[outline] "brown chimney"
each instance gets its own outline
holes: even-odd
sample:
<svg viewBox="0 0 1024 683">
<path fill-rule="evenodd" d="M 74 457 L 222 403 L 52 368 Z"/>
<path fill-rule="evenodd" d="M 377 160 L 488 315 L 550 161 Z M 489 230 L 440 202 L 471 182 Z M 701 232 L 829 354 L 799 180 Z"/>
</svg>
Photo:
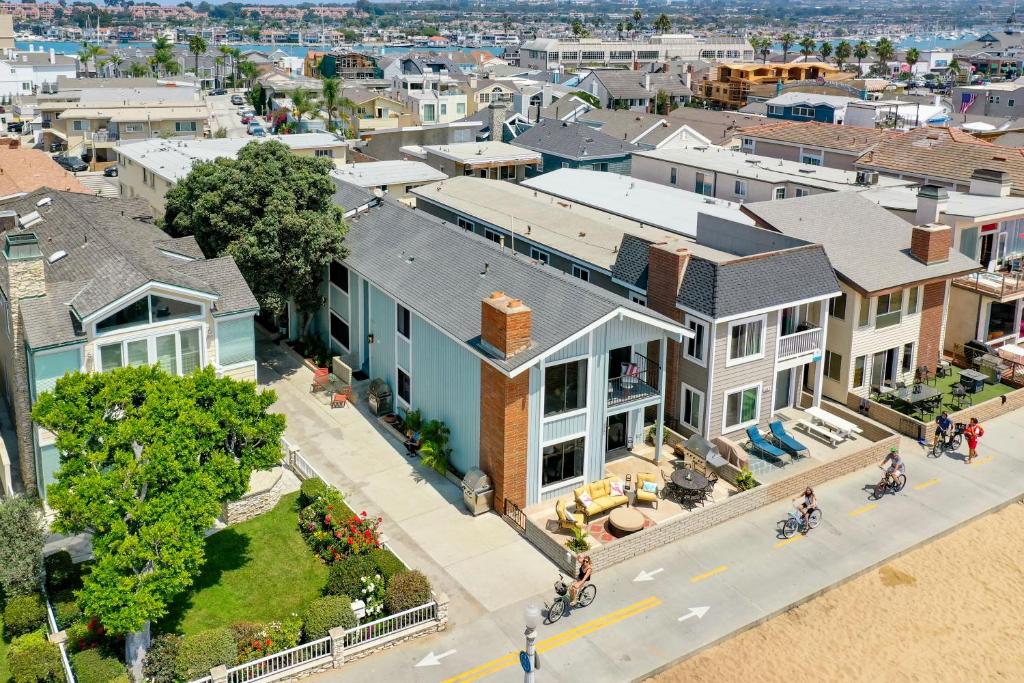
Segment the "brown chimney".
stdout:
<svg viewBox="0 0 1024 683">
<path fill-rule="evenodd" d="M 505 359 L 513 356 L 529 347 L 531 338 L 532 310 L 520 300 L 510 297 L 499 291 L 495 291 L 488 298 L 483 300 L 481 306 L 481 339 L 485 348 L 498 357 Z"/>
<path fill-rule="evenodd" d="M 924 264 L 929 265 L 948 261 L 950 249 L 952 244 L 952 230 L 948 225 L 931 224 L 920 226 L 914 226 L 912 230 L 911 256 Z"/>
</svg>

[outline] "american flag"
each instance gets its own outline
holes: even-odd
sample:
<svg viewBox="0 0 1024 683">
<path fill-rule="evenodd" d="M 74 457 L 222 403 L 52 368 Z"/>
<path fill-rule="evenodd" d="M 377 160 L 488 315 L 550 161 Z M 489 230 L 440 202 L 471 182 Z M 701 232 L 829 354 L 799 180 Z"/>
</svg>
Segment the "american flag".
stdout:
<svg viewBox="0 0 1024 683">
<path fill-rule="evenodd" d="M 977 98 L 977 93 L 961 93 L 961 102 L 959 112 L 964 115 L 972 105 L 973 105 Z"/>
</svg>

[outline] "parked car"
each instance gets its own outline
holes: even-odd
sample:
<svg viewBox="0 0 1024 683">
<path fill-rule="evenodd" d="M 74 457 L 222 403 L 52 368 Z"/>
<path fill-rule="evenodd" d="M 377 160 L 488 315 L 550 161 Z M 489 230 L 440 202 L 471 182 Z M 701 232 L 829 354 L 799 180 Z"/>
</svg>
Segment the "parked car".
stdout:
<svg viewBox="0 0 1024 683">
<path fill-rule="evenodd" d="M 66 150 L 66 143 L 60 142 L 54 142 L 50 144 L 49 149 L 50 153 L 54 153 Z"/>
<path fill-rule="evenodd" d="M 227 90 L 224 88 L 216 88 L 209 91 L 209 95 L 214 96 L 221 96 L 227 94 Z"/>
<path fill-rule="evenodd" d="M 53 158 L 57 164 L 69 171 L 74 172 L 78 172 L 87 171 L 89 167 L 79 156 L 57 156 Z"/>
<path fill-rule="evenodd" d="M 118 177 L 118 170 L 117 166 L 110 166 L 103 170 L 103 175 L 106 177 Z"/>
<path fill-rule="evenodd" d="M 12 122 L 7 124 L 7 128 L 9 132 L 22 133 L 24 126 L 24 122 Z"/>
<path fill-rule="evenodd" d="M 242 95 L 238 94 L 233 94 L 230 99 L 231 104 L 236 106 L 240 106 L 245 104 L 245 99 Z"/>
<path fill-rule="evenodd" d="M 261 126 L 257 124 L 249 124 L 248 131 L 249 135 L 256 137 L 265 137 L 266 133 L 265 129 Z"/>
<path fill-rule="evenodd" d="M 240 121 L 244 124 L 248 124 L 254 121 L 254 117 L 250 115 L 245 115 Z"/>
</svg>

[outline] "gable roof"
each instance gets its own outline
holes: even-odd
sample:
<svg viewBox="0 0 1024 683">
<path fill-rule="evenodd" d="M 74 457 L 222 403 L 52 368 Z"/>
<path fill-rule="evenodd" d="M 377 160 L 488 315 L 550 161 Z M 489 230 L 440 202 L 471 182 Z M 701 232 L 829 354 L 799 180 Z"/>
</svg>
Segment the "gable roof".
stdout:
<svg viewBox="0 0 1024 683">
<path fill-rule="evenodd" d="M 679 107 L 669 113 L 668 118 L 672 120 L 680 120 L 717 145 L 725 144 L 740 134 L 741 129 L 749 128 L 753 126 L 766 126 L 774 124 L 775 120 L 728 111 L 721 111 L 691 107 Z"/>
<path fill-rule="evenodd" d="M 586 160 L 627 156 L 640 149 L 637 145 L 611 137 L 584 124 L 553 119 L 543 119 L 519 136 L 511 143 L 517 146 L 558 157 L 575 160 Z"/>
<path fill-rule="evenodd" d="M 810 121 L 804 122 L 773 120 L 769 123 L 751 128 L 743 128 L 738 132 L 743 136 L 758 140 L 815 146 L 820 148 L 855 154 L 864 154 L 880 142 L 894 137 L 899 134 L 891 131 L 846 125 L 841 125 Z"/>
<path fill-rule="evenodd" d="M 927 265 L 910 256 L 912 225 L 857 192 L 836 192 L 812 195 L 799 198 L 746 204 L 744 209 L 762 223 L 784 234 L 823 245 L 834 268 L 843 278 L 863 293 L 881 292 L 917 283 L 946 279 L 980 269 L 978 263 L 955 250 L 950 250 L 948 261 Z"/>
<path fill-rule="evenodd" d="M 591 125 L 599 131 L 615 139 L 622 140 L 635 144 L 656 147 L 688 125 L 684 121 L 654 114 L 621 110 L 593 109 L 585 113 L 578 114 L 573 120 Z"/>
<path fill-rule="evenodd" d="M 590 72 L 593 77 L 600 81 L 613 99 L 641 99 L 653 97 L 660 89 L 673 96 L 692 96 L 692 90 L 686 86 L 679 74 L 652 73 L 646 73 L 625 69 L 596 69 Z M 649 87 L 646 86 L 649 78 Z"/>
</svg>

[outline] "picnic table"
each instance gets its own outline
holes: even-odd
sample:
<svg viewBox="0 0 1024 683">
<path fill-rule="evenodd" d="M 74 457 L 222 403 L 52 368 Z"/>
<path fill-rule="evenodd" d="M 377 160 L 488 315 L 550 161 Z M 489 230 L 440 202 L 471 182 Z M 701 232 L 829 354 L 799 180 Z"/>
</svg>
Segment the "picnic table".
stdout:
<svg viewBox="0 0 1024 683">
<path fill-rule="evenodd" d="M 852 434 L 859 433 L 863 431 L 859 426 L 819 407 L 810 407 L 805 409 L 805 413 L 809 415 L 815 420 L 846 438 Z"/>
</svg>

